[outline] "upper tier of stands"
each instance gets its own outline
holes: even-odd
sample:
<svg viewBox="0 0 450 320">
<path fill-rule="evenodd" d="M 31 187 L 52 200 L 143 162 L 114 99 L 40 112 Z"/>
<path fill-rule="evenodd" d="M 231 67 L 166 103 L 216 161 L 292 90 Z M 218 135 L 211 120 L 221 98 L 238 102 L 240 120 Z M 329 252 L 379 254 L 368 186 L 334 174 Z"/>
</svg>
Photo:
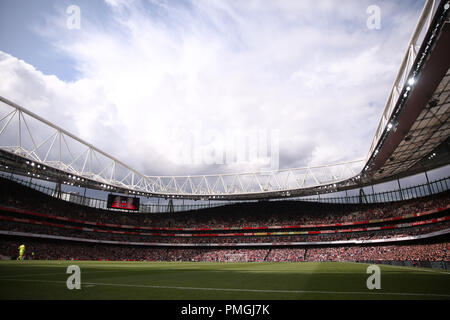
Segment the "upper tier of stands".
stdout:
<svg viewBox="0 0 450 320">
<path fill-rule="evenodd" d="M 440 208 L 446 208 L 450 203 L 450 191 L 426 198 L 383 204 L 347 204 L 329 204 L 293 201 L 269 201 L 254 203 L 243 203 L 227 206 L 180 213 L 131 213 L 120 211 L 96 209 L 75 204 L 54 198 L 6 179 L 0 179 L 0 206 L 17 208 L 59 217 L 71 218 L 79 221 L 130 226 L 137 229 L 143 228 L 148 230 L 162 228 L 167 228 L 172 231 L 198 231 L 203 228 L 210 230 L 223 230 L 223 228 L 246 229 L 283 229 L 289 226 L 295 226 L 299 229 L 306 226 L 316 227 L 321 223 L 323 228 L 337 228 L 336 224 L 366 224 L 372 222 L 367 220 L 380 219 L 391 219 L 410 215 Z"/>
<path fill-rule="evenodd" d="M 448 213 L 450 205 L 450 192 L 425 198 L 386 204 L 345 205 L 287 201 L 236 204 L 231 206 L 213 208 L 196 212 L 151 214 L 95 209 L 59 200 L 9 180 L 1 180 L 0 221 L 2 233 L 10 232 L 40 235 L 50 238 L 55 235 L 61 239 L 69 237 L 74 241 L 110 241 L 130 244 L 145 243 L 145 245 L 196 245 L 200 244 L 208 246 L 212 244 L 244 246 L 250 244 L 258 245 L 279 243 L 283 245 L 337 241 L 374 240 L 378 239 L 393 241 L 403 237 L 447 234 L 450 226 L 450 217 Z"/>
</svg>

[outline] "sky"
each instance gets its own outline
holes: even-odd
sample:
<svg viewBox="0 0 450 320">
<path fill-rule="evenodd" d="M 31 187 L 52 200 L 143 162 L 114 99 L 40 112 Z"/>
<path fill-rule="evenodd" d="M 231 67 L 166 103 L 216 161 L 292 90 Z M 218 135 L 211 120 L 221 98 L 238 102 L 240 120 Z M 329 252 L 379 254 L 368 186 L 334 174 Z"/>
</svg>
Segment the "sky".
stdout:
<svg viewBox="0 0 450 320">
<path fill-rule="evenodd" d="M 0 95 L 19 104 L 92 144 L 147 175 L 186 175 L 251 171 L 322 165 L 365 158 L 402 59 L 425 1 L 304 0 L 242 1 L 210 0 L 187 1 L 131 0 L 64 1 L 48 0 L 1 0 L 0 5 Z"/>
</svg>

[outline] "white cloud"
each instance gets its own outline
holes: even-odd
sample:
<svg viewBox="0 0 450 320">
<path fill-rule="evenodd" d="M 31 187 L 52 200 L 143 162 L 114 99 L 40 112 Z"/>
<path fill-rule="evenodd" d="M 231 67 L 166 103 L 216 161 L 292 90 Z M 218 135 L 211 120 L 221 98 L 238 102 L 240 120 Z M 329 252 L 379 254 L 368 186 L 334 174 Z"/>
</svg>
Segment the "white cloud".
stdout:
<svg viewBox="0 0 450 320">
<path fill-rule="evenodd" d="M 385 12 L 395 29 L 369 32 L 365 27 L 366 7 L 358 2 L 344 2 L 339 6 L 329 1 L 228 2 L 224 1 L 198 1 L 187 4 L 153 1 L 150 5 L 135 1 L 133 6 L 117 0 L 107 0 L 115 20 L 103 27 L 83 21 L 81 30 L 66 37 L 68 31 L 61 28 L 49 34 L 51 43 L 75 61 L 81 79 L 74 82 L 63 82 L 54 76 L 46 75 L 25 63 L 5 54 L 0 55 L 0 72 L 8 75 L 0 85 L 2 94 L 56 123 L 147 174 L 188 174 L 258 169 L 262 162 L 218 166 L 185 164 L 176 148 L 183 139 L 175 134 L 183 131 L 195 135 L 216 131 L 215 140 L 203 138 L 195 147 L 201 150 L 223 147 L 228 132 L 248 132 L 255 128 L 267 132 L 278 130 L 280 139 L 280 163 L 282 167 L 313 165 L 356 159 L 365 156 L 418 13 L 409 11 L 393 14 L 394 10 L 387 6 Z M 403 24 L 397 29 L 392 20 Z"/>
</svg>

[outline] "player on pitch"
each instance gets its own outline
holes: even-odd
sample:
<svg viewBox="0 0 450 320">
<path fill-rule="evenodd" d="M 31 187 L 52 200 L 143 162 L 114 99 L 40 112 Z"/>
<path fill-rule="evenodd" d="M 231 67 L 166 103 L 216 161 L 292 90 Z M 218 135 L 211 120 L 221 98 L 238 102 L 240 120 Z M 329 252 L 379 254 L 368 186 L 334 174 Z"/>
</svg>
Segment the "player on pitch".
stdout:
<svg viewBox="0 0 450 320">
<path fill-rule="evenodd" d="M 24 258 L 25 249 L 25 245 L 23 244 L 19 246 L 19 257 L 16 259 L 22 261 Z"/>
</svg>

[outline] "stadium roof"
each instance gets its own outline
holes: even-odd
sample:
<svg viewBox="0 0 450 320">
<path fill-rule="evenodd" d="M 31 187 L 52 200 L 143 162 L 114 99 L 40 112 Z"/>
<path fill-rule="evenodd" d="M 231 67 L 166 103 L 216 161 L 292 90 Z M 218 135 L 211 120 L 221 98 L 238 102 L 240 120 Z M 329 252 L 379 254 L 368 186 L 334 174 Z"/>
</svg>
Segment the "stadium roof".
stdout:
<svg viewBox="0 0 450 320">
<path fill-rule="evenodd" d="M 384 121 L 384 130 L 378 130 L 371 148 L 369 159 L 365 167 L 366 175 L 373 182 L 393 179 L 445 165 L 449 163 L 449 158 L 448 154 L 450 126 L 449 117 L 450 109 L 449 93 L 450 67 L 450 45 L 450 25 L 448 21 L 449 3 L 442 2 L 438 10 L 429 24 L 428 30 L 419 48 L 416 44 L 419 34 L 417 28 L 411 41 L 406 55 L 388 101 L 379 129 Z M 418 24 L 419 29 L 425 22 L 424 15 L 433 2 L 427 2 Z M 405 72 L 408 65 L 412 65 L 408 73 Z M 390 112 L 390 118 L 384 116 Z"/>
<path fill-rule="evenodd" d="M 449 113 L 450 45 L 449 2 L 443 1 L 435 9 L 435 1 L 427 1 L 424 7 L 391 91 L 382 117 L 366 159 L 323 166 L 246 173 L 188 176 L 146 176 L 101 150 L 9 100 L 0 97 L 8 111 L 0 119 L 0 169 L 41 179 L 113 192 L 170 198 L 224 200 L 261 199 L 302 196 L 339 191 L 372 184 L 406 176 L 449 164 Z M 45 130 L 36 135 L 38 127 Z"/>
</svg>

